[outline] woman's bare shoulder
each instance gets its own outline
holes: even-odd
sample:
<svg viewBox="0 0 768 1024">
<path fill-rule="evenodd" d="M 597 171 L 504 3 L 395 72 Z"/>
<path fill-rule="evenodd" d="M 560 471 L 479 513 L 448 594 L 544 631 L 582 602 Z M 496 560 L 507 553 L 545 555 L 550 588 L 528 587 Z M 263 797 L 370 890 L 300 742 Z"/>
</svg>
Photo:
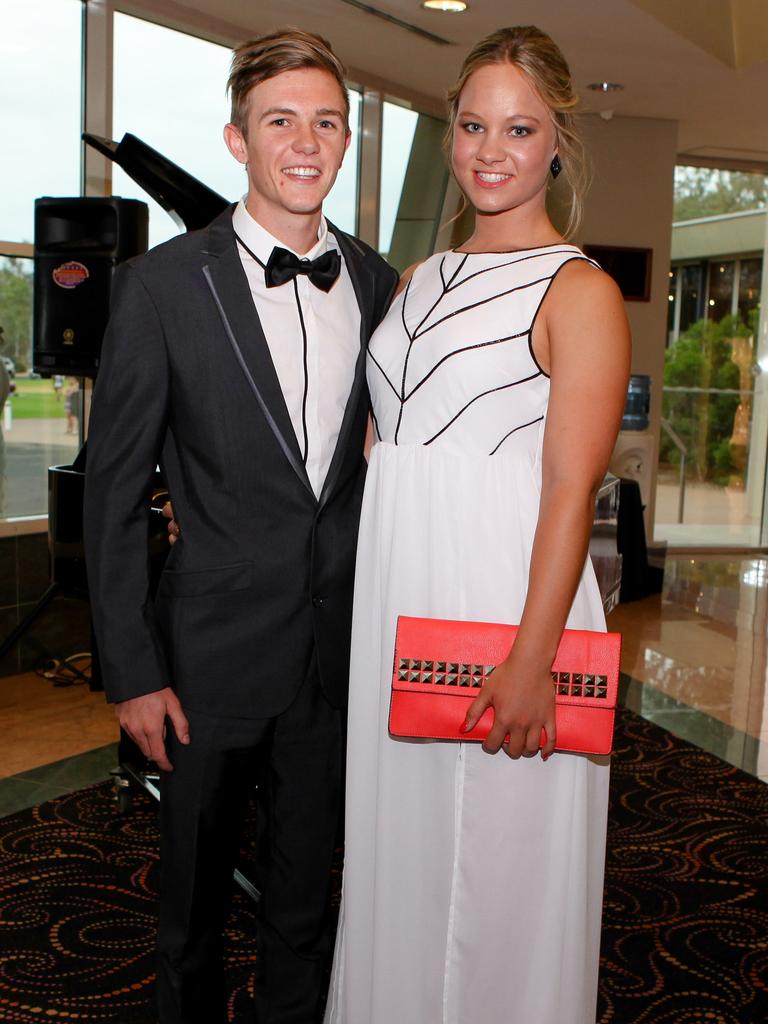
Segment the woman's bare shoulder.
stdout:
<svg viewBox="0 0 768 1024">
<path fill-rule="evenodd" d="M 558 286 L 553 295 L 564 303 L 575 301 L 582 303 L 605 303 L 611 305 L 617 302 L 624 304 L 621 293 L 616 283 L 612 277 L 588 259 L 577 256 L 563 264 L 558 274 Z"/>
</svg>

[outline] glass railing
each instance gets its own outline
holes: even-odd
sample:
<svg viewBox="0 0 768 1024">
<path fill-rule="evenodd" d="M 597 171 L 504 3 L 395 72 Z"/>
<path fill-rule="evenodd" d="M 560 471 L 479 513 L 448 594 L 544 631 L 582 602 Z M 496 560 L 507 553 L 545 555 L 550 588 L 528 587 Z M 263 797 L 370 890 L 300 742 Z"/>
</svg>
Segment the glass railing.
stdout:
<svg viewBox="0 0 768 1024">
<path fill-rule="evenodd" d="M 666 348 L 654 522 L 654 538 L 684 547 L 757 546 L 760 542 L 765 472 L 765 452 L 768 429 L 768 378 L 763 379 L 757 346 L 759 307 L 715 318 L 704 318 L 693 323 Z"/>
<path fill-rule="evenodd" d="M 747 387 L 691 387 L 668 385 L 663 388 L 662 410 L 655 512 L 655 538 L 682 545 L 754 545 L 759 543 L 764 481 L 763 467 L 751 451 L 756 401 L 760 400 L 751 384 Z M 746 371 L 751 376 L 751 364 Z"/>
</svg>

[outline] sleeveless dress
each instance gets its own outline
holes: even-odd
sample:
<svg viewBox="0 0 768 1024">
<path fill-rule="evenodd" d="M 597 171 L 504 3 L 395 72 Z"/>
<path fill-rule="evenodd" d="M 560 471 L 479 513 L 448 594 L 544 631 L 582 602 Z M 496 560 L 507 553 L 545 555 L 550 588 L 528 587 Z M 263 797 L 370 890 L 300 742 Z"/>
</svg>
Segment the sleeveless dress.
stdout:
<svg viewBox="0 0 768 1024">
<path fill-rule="evenodd" d="M 370 341 L 367 368 L 377 441 L 372 450 L 364 495 L 356 569 L 350 684 L 346 813 L 346 846 L 342 906 L 325 1024 L 595 1024 L 609 759 L 557 753 L 547 761 L 484 754 L 479 744 L 393 739 L 387 727 L 396 620 L 398 614 L 517 623 L 523 609 L 539 502 L 542 443 L 550 380 L 536 362 L 531 345 L 532 327 L 543 300 L 561 267 L 585 256 L 574 246 L 562 243 L 509 253 L 437 253 L 419 267 Z M 604 631 L 603 604 L 588 558 L 567 625 Z"/>
</svg>

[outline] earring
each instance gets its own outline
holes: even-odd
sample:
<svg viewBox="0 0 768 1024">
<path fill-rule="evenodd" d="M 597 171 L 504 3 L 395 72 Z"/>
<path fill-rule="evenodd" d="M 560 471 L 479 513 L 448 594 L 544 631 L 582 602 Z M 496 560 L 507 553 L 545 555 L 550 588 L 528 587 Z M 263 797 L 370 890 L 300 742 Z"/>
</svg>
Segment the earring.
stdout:
<svg viewBox="0 0 768 1024">
<path fill-rule="evenodd" d="M 562 167 L 560 160 L 559 155 L 556 153 L 551 162 L 550 167 L 551 174 L 554 180 L 561 173 Z"/>
</svg>

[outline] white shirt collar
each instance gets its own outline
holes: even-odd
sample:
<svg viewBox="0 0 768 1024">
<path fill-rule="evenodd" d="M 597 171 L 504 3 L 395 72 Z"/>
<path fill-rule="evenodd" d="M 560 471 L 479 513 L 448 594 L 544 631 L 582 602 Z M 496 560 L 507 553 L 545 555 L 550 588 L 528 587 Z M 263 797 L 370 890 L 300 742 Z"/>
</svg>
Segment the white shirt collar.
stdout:
<svg viewBox="0 0 768 1024">
<path fill-rule="evenodd" d="M 256 221 L 246 208 L 245 201 L 247 197 L 243 197 L 238 203 L 233 213 L 233 227 L 235 232 L 262 263 L 266 264 L 274 248 L 279 247 L 295 252 L 290 246 L 276 238 Z M 321 216 L 318 232 L 318 242 L 305 254 L 294 253 L 303 259 L 313 259 L 326 251 L 329 247 L 336 248 L 335 239 L 329 234 L 326 219 Z"/>
</svg>

